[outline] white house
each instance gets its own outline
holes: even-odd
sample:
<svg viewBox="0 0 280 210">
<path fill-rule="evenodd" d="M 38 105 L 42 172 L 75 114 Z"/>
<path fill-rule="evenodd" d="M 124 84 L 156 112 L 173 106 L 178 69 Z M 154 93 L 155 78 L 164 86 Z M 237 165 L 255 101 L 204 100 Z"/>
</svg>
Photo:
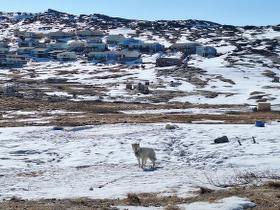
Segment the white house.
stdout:
<svg viewBox="0 0 280 210">
<path fill-rule="evenodd" d="M 40 39 L 44 37 L 45 35 L 43 33 L 33 32 L 27 31 L 25 32 L 24 33 L 24 37 L 27 38 Z"/>
<path fill-rule="evenodd" d="M 123 62 L 127 62 L 136 61 L 141 62 L 140 56 L 141 56 L 140 52 L 135 50 L 125 50 L 127 49 L 123 50 L 120 53 L 120 61 Z"/>
<path fill-rule="evenodd" d="M 67 49 L 70 51 L 81 51 L 85 50 L 86 44 L 86 42 L 78 40 L 72 40 L 68 42 L 67 43 Z"/>
<path fill-rule="evenodd" d="M 118 43 L 126 38 L 122 35 L 108 35 L 106 39 L 107 44 L 120 44 Z"/>
<path fill-rule="evenodd" d="M 62 42 L 57 42 L 53 43 L 50 43 L 48 46 L 48 48 L 50 51 L 55 50 L 66 50 L 67 48 L 67 44 Z"/>
<path fill-rule="evenodd" d="M 118 44 L 122 47 L 124 48 L 135 49 L 139 49 L 143 47 L 144 42 L 141 40 L 136 39 L 132 38 L 124 38 L 126 39 L 122 39 Z"/>
<path fill-rule="evenodd" d="M 73 61 L 77 59 L 76 53 L 74 52 L 64 52 L 57 54 L 57 59 L 60 61 Z"/>
</svg>

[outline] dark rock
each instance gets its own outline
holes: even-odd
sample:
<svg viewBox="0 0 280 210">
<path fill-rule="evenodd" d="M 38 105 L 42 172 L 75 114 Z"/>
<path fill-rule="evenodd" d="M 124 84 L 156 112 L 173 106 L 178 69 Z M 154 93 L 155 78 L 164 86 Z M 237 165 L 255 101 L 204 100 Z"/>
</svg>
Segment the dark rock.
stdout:
<svg viewBox="0 0 280 210">
<path fill-rule="evenodd" d="M 127 84 L 126 85 L 126 90 L 133 90 L 133 84 L 129 83 Z"/>
<path fill-rule="evenodd" d="M 176 129 L 179 127 L 176 125 L 170 124 L 166 124 L 165 129 L 170 130 Z"/>
<path fill-rule="evenodd" d="M 228 137 L 226 136 L 221 136 L 223 137 L 216 138 L 214 141 L 215 144 L 226 143 L 230 142 L 229 141 Z"/>
<path fill-rule="evenodd" d="M 274 77 L 272 81 L 272 82 L 277 83 L 279 83 L 279 77 L 275 76 Z"/>
<path fill-rule="evenodd" d="M 141 83 L 138 83 L 137 88 L 138 91 L 143 94 L 149 94 L 150 91 L 149 90 L 148 86 Z"/>
<path fill-rule="evenodd" d="M 55 126 L 54 128 L 53 126 L 53 130 L 64 130 L 64 128 L 59 126 Z"/>
</svg>

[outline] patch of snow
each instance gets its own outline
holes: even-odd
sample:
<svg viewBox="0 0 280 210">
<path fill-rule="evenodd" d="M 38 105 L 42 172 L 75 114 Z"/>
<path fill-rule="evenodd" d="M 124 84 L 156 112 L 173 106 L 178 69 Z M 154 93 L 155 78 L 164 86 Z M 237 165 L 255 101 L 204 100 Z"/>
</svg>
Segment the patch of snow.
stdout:
<svg viewBox="0 0 280 210">
<path fill-rule="evenodd" d="M 178 205 L 179 208 L 183 210 L 243 210 L 251 208 L 255 208 L 256 204 L 245 198 L 243 198 L 232 196 L 234 197 L 230 197 L 219 200 L 218 201 L 209 203 L 210 202 L 196 202 L 188 204 L 182 204 Z M 122 210 L 163 210 L 165 209 L 162 207 L 153 207 L 133 206 L 116 206 L 116 207 L 121 209 Z"/>
<path fill-rule="evenodd" d="M 55 91 L 53 92 L 45 92 L 45 94 L 52 96 L 61 96 L 72 97 L 72 95 L 66 92 L 59 91 Z"/>
<path fill-rule="evenodd" d="M 179 205 L 179 207 L 182 207 L 183 209 L 192 210 L 243 210 L 251 208 L 253 208 L 257 205 L 256 204 L 247 199 L 233 196 L 235 197 L 230 197 L 222 199 L 216 202 L 211 203 L 205 202 L 195 202 L 195 203 Z"/>
<path fill-rule="evenodd" d="M 179 128 L 171 131 L 165 129 L 165 124 L 131 124 L 93 125 L 77 127 L 66 127 L 62 130 L 54 130 L 50 127 L 30 127 L 0 128 L 0 157 L 1 161 L 0 168 L 1 174 L 0 191 L 1 198 L 16 196 L 30 199 L 45 198 L 70 198 L 75 197 L 108 198 L 124 198 L 129 192 L 140 193 L 145 192 L 150 193 L 154 192 L 168 195 L 188 196 L 192 194 L 195 186 L 205 186 L 210 187 L 204 174 L 221 179 L 235 175 L 236 171 L 271 171 L 280 172 L 279 160 L 280 144 L 278 140 L 280 124 L 274 122 L 261 129 L 253 125 L 215 125 L 177 124 Z M 154 148 L 157 156 L 156 170 L 143 170 L 138 168 L 136 159 L 131 148 L 131 143 L 140 142 L 142 146 Z M 230 142 L 226 144 L 212 144 L 214 139 L 225 135 L 229 137 Z M 19 174 L 35 172 L 38 176 L 23 176 Z M 252 136 L 256 137 L 257 144 L 252 143 Z M 238 145 L 237 138 L 242 142 L 242 146 Z M 92 186 L 93 190 L 89 190 Z"/>
<path fill-rule="evenodd" d="M 216 115 L 220 115 L 224 114 L 228 112 L 236 112 L 245 111 L 249 111 L 249 109 L 229 109 L 225 108 L 211 109 L 193 108 L 190 108 L 186 109 L 162 109 L 144 110 L 135 110 L 121 111 L 121 113 L 128 114 L 158 114 L 171 113 L 175 113 L 194 114 L 205 114 Z"/>
<path fill-rule="evenodd" d="M 225 54 L 233 51 L 236 49 L 236 46 L 230 45 L 226 46 L 223 46 L 215 47 L 217 51 L 217 53 Z"/>
</svg>

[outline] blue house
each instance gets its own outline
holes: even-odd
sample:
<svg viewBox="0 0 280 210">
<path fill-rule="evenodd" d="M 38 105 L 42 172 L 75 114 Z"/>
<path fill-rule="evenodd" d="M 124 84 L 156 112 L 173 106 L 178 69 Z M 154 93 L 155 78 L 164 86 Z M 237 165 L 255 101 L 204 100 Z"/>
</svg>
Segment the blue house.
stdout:
<svg viewBox="0 0 280 210">
<path fill-rule="evenodd" d="M 18 55 L 31 55 L 32 50 L 34 50 L 34 48 L 32 47 L 19 47 L 16 52 L 17 52 Z"/>
<path fill-rule="evenodd" d="M 8 42 L 4 41 L 0 41 L 0 48 L 8 48 Z"/>
<path fill-rule="evenodd" d="M 88 52 L 92 51 L 99 52 L 106 51 L 107 49 L 107 45 L 103 43 L 87 43 L 86 47 Z"/>
<path fill-rule="evenodd" d="M 48 45 L 48 49 L 51 51 L 56 50 L 66 50 L 67 48 L 67 44 L 62 42 L 54 42 L 56 43 L 51 43 Z"/>
<path fill-rule="evenodd" d="M 92 52 L 88 53 L 88 60 L 91 61 L 105 62 L 110 61 L 118 61 L 119 57 L 119 53 L 117 52 L 111 51 L 108 51 L 104 52 Z"/>
<path fill-rule="evenodd" d="M 48 56 L 48 52 L 50 51 L 46 48 L 35 48 L 31 50 L 31 55 L 38 58 L 47 58 Z"/>
<path fill-rule="evenodd" d="M 139 40 L 131 38 L 126 38 L 124 39 L 119 42 L 119 46 L 123 48 L 134 49 L 141 49 L 144 43 L 142 40 Z"/>
<path fill-rule="evenodd" d="M 102 43 L 102 38 L 100 37 L 89 37 L 91 38 L 87 38 L 86 41 L 88 43 Z"/>
</svg>

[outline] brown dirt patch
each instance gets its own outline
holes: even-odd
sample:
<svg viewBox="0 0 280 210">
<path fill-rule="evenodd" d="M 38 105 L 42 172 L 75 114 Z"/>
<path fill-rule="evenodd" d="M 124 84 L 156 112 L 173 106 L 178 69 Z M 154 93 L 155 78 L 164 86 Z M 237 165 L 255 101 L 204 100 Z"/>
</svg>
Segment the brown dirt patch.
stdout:
<svg viewBox="0 0 280 210">
<path fill-rule="evenodd" d="M 210 202 L 214 202 L 221 199 L 232 196 L 237 196 L 247 198 L 256 204 L 255 210 L 280 210 L 280 188 L 269 184 L 265 184 L 261 186 L 234 187 L 227 190 L 212 190 L 205 193 L 199 193 L 192 197 L 183 198 L 175 196 L 159 196 L 158 194 L 148 193 L 136 194 L 130 193 L 126 199 L 91 199 L 87 198 L 67 199 L 46 199 L 31 201 L 14 198 L 8 201 L 4 201 L 0 203 L 0 210 L 20 210 L 24 209 L 37 210 L 73 209 L 77 210 L 102 209 L 115 209 L 111 206 L 124 205 L 151 206 L 162 206 L 164 207 L 173 206 L 201 201 Z"/>
<path fill-rule="evenodd" d="M 127 103 L 119 102 L 109 103 L 94 101 L 85 101 L 81 102 L 67 101 L 62 101 L 54 102 L 38 100 L 27 100 L 19 98 L 9 97 L 0 99 L 1 112 L 10 111 L 15 111 L 19 110 L 24 111 L 32 111 L 45 112 L 57 110 L 63 110 L 71 112 L 84 112 L 79 115 L 65 114 L 67 115 L 53 115 L 50 121 L 39 125 L 81 126 L 79 125 L 93 124 L 125 123 L 155 123 L 162 122 L 185 123 L 191 123 L 192 121 L 213 120 L 224 121 L 224 123 L 232 124 L 253 124 L 256 120 L 271 121 L 280 119 L 280 112 L 231 112 L 219 115 L 205 114 L 175 113 L 163 114 L 165 113 L 153 114 L 124 114 L 119 111 L 124 110 L 146 110 L 169 109 L 205 108 L 203 109 L 214 108 L 244 108 L 244 106 L 224 105 L 206 105 L 184 104 L 177 103 L 171 104 L 161 104 L 157 105 L 153 104 Z M 3 118 L 0 122 L 0 127 L 13 126 L 38 125 L 36 122 L 20 121 L 18 120 L 29 118 L 26 116 L 19 116 L 11 120 Z M 43 116 L 37 116 L 39 120 Z"/>
</svg>

